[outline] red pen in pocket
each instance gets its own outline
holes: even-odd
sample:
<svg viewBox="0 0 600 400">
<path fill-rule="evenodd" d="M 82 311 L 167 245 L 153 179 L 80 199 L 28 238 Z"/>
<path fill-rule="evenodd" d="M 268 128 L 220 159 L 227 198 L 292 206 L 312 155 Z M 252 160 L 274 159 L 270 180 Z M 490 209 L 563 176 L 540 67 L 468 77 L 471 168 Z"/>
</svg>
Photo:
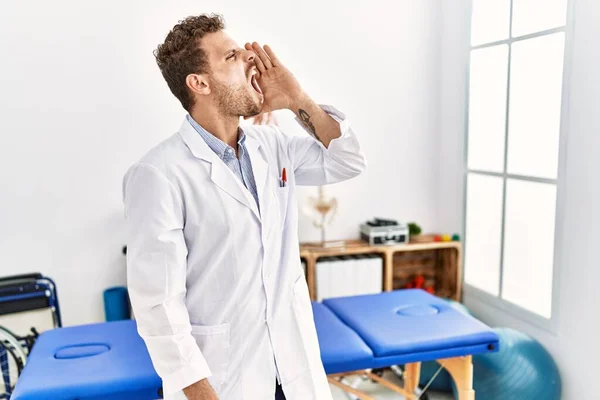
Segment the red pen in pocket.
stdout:
<svg viewBox="0 0 600 400">
<path fill-rule="evenodd" d="M 288 186 L 287 185 L 287 179 L 285 166 L 282 171 L 281 179 L 282 181 L 282 187 Z"/>
</svg>

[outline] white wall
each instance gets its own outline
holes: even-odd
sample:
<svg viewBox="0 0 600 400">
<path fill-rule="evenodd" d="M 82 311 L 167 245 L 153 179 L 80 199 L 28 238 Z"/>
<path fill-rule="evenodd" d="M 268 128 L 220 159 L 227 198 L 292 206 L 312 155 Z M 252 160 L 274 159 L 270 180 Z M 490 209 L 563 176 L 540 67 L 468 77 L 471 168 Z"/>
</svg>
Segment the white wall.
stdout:
<svg viewBox="0 0 600 400">
<path fill-rule="evenodd" d="M 437 177 L 435 145 L 437 141 L 439 9 L 437 1 L 381 1 L 358 2 L 306 0 L 300 4 L 273 0 L 258 3 L 243 1 L 126 1 L 24 0 L 0 5 L 0 130 L 2 134 L 0 181 L 0 276 L 37 270 L 56 279 L 65 325 L 103 320 L 102 291 L 109 286 L 125 284 L 125 266 L 121 248 L 124 243 L 120 180 L 128 167 L 154 145 L 177 130 L 185 113 L 166 87 L 151 52 L 176 22 L 188 15 L 215 11 L 225 14 L 231 36 L 242 45 L 246 41 L 268 41 L 316 101 L 333 104 L 347 113 L 360 137 L 369 161 L 369 171 L 355 180 L 333 186 L 329 192 L 340 200 L 340 213 L 327 238 L 356 238 L 359 222 L 377 216 L 419 221 L 426 230 L 435 230 Z M 301 221 L 301 240 L 316 240 L 320 236 L 308 221 Z M 315 188 L 304 191 L 304 195 L 316 194 Z"/>
<path fill-rule="evenodd" d="M 559 329 L 554 333 L 535 327 L 527 321 L 516 318 L 469 295 L 465 295 L 465 303 L 477 316 L 493 326 L 506 326 L 521 330 L 537 338 L 551 353 L 557 362 L 562 374 L 564 399 L 597 399 L 600 392 L 600 382 L 597 378 L 600 345 L 597 339 L 600 328 L 600 317 L 596 308 L 599 298 L 600 269 L 597 260 L 597 228 L 600 224 L 600 181 L 597 174 L 600 169 L 600 115 L 597 108 L 600 103 L 600 55 L 597 49 L 597 40 L 600 36 L 600 2 L 593 0 L 574 0 L 574 24 L 570 86 L 565 94 L 569 102 L 568 108 L 565 185 L 559 188 L 559 197 L 564 195 L 563 224 L 563 241 L 556 244 L 560 258 L 556 260 L 560 273 L 557 312 Z M 444 2 L 443 12 L 442 45 L 443 50 L 442 67 L 444 78 L 442 82 L 440 168 L 440 197 L 454 205 L 445 209 L 440 203 L 440 221 L 451 227 L 462 222 L 463 184 L 462 180 L 463 152 L 465 104 L 464 91 L 466 86 L 465 75 L 469 41 L 468 32 L 469 13 L 468 0 L 463 0 L 461 7 L 448 0 Z"/>
</svg>

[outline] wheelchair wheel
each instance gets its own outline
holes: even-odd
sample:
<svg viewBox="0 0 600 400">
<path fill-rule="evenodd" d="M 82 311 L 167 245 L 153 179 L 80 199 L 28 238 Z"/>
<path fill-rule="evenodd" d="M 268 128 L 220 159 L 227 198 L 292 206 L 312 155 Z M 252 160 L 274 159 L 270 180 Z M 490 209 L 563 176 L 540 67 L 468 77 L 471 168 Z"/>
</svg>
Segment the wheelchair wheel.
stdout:
<svg viewBox="0 0 600 400">
<path fill-rule="evenodd" d="M 0 371 L 2 374 L 2 380 L 0 383 L 0 399 L 9 399 L 16 384 L 17 379 L 26 363 L 26 355 L 23 347 L 15 337 L 0 327 Z"/>
</svg>

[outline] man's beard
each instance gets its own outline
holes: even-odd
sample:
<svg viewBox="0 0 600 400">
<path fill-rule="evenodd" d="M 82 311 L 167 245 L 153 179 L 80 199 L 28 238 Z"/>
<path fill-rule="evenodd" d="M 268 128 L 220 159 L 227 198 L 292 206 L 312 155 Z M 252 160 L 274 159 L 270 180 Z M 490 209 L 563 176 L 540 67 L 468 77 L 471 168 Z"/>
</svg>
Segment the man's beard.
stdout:
<svg viewBox="0 0 600 400">
<path fill-rule="evenodd" d="M 236 116 L 251 117 L 260 113 L 261 109 L 261 105 L 257 99 L 250 93 L 246 85 L 236 86 L 230 86 L 212 79 L 212 84 L 217 105 L 222 115 L 227 116 Z"/>
</svg>

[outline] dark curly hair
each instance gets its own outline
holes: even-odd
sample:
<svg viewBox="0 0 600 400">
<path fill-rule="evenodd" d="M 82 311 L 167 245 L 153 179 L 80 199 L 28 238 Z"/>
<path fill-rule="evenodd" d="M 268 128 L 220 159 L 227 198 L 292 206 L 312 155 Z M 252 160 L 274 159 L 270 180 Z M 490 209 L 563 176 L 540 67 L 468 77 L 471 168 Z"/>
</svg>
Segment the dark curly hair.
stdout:
<svg viewBox="0 0 600 400">
<path fill-rule="evenodd" d="M 223 17 L 217 14 L 202 14 L 198 16 L 191 16 L 179 21 L 167 35 L 163 44 L 158 46 L 154 53 L 159 68 L 171 91 L 180 101 L 184 109 L 190 112 L 194 104 L 194 99 L 186 85 L 186 77 L 190 74 L 200 74 L 210 72 L 210 69 L 206 53 L 200 46 L 200 40 L 208 33 L 213 33 L 225 29 L 225 23 Z"/>
</svg>

